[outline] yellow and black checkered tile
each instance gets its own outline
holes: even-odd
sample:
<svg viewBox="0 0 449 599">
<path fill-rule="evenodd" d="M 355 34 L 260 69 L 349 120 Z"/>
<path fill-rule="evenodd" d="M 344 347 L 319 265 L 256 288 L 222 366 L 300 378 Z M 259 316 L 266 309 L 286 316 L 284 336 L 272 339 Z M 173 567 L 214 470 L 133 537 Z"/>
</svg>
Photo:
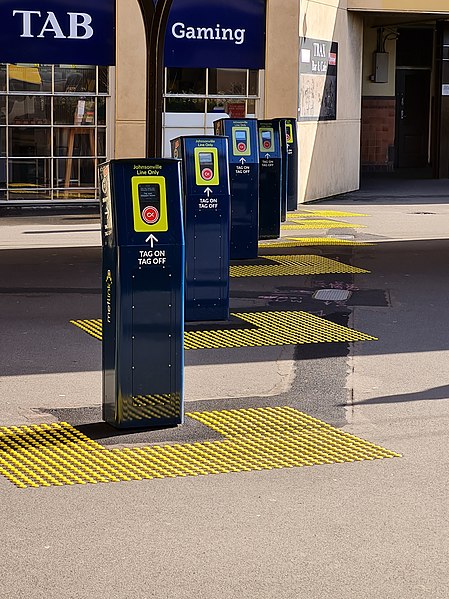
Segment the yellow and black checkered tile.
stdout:
<svg viewBox="0 0 449 599">
<path fill-rule="evenodd" d="M 289 345 L 317 343 L 368 341 L 378 338 L 335 323 L 303 311 L 266 311 L 260 312 L 232 313 L 231 316 L 243 320 L 242 325 L 249 323 L 254 326 L 250 328 L 242 328 L 211 330 L 198 330 L 184 331 L 184 346 L 186 350 L 251 347 Z M 93 320 L 72 320 L 71 323 L 98 339 L 102 338 L 102 326 L 101 319 Z"/>
<path fill-rule="evenodd" d="M 248 264 L 238 265 L 230 265 L 230 277 L 251 277 L 284 276 L 313 275 L 318 274 L 363 273 L 369 273 L 370 271 L 342 263 L 325 257 L 314 255 L 292 255 L 284 256 L 281 255 L 277 256 L 260 256 L 274 264 L 266 264 L 252 265 Z"/>
<path fill-rule="evenodd" d="M 298 218 L 295 222 L 293 220 L 286 224 L 281 224 L 281 230 L 318 229 L 345 228 L 365 228 L 367 225 L 363 225 L 338 221 L 319 219 L 315 219 L 311 218 L 303 219 Z"/>
<path fill-rule="evenodd" d="M 102 319 L 78 319 L 76 320 L 71 320 L 70 322 L 81 329 L 87 333 L 91 336 L 99 340 L 102 340 Z"/>
<path fill-rule="evenodd" d="M 0 427 L 0 473 L 19 488 L 56 486 L 103 483 L 171 477 L 169 478 L 332 464 L 397 457 L 399 454 L 342 431 L 290 407 L 271 407 L 190 413 L 189 416 L 224 436 L 220 441 L 156 446 L 107 449 L 66 423 L 12 427 Z"/>
<path fill-rule="evenodd" d="M 331 217 L 329 218 L 336 217 L 342 218 L 349 217 L 368 217 L 368 214 L 360 213 L 349 212 L 336 210 L 320 210 L 302 210 L 296 213 L 287 213 L 287 220 L 295 220 L 299 218 Z"/>
<path fill-rule="evenodd" d="M 298 247 L 317 246 L 369 246 L 373 245 L 372 243 L 343 239 L 323 237 L 286 237 L 281 240 L 277 240 L 272 242 L 265 241 L 263 242 L 259 242 L 259 249 L 280 248 Z"/>
</svg>

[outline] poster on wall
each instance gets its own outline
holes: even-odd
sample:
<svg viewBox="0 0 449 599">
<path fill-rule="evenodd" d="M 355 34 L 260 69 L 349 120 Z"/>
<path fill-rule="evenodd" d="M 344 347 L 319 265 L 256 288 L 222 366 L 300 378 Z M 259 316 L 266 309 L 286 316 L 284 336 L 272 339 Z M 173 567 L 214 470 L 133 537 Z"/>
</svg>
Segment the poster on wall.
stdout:
<svg viewBox="0 0 449 599">
<path fill-rule="evenodd" d="M 298 120 L 305 121 L 335 120 L 337 104 L 337 78 L 338 46 L 337 42 L 306 38 L 300 38 L 299 75 L 299 97 Z"/>
</svg>

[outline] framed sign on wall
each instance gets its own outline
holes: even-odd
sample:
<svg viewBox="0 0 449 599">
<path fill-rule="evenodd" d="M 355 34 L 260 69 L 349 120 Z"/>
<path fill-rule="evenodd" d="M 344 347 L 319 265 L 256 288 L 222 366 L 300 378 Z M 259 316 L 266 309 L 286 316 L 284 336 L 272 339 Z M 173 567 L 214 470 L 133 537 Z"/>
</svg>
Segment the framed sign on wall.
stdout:
<svg viewBox="0 0 449 599">
<path fill-rule="evenodd" d="M 299 77 L 299 99 L 298 118 L 302 121 L 335 120 L 337 108 L 337 79 L 338 43 L 329 41 L 307 38 L 300 38 Z"/>
</svg>

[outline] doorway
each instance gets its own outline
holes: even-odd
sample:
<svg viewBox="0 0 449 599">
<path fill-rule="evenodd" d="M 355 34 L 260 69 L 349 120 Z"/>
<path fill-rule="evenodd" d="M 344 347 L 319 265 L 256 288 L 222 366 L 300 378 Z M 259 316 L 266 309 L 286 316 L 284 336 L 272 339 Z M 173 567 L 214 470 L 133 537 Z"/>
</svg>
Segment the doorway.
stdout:
<svg viewBox="0 0 449 599">
<path fill-rule="evenodd" d="M 396 100 L 395 167 L 399 169 L 412 168 L 426 168 L 429 164 L 429 144 L 432 64 L 433 60 L 433 30 L 429 28 L 421 28 L 406 27 L 397 29 L 396 58 Z"/>
<path fill-rule="evenodd" d="M 396 168 L 422 168 L 427 166 L 429 161 L 429 123 L 431 70 L 405 69 L 398 68 L 396 74 Z"/>
</svg>

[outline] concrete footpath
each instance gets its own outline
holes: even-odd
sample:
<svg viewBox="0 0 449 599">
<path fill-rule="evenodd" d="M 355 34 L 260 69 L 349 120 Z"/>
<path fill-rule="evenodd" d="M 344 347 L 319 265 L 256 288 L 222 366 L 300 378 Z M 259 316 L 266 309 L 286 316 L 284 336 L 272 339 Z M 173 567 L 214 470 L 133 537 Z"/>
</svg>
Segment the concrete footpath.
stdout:
<svg viewBox="0 0 449 599">
<path fill-rule="evenodd" d="M 315 216 L 328 221 L 327 227 L 284 229 L 282 237 L 335 239 L 371 245 L 264 247 L 264 255 L 317 255 L 370 271 L 366 273 L 271 277 L 237 279 L 231 283 L 233 310 L 304 310 L 328 321 L 377 337 L 376 341 L 186 351 L 186 409 L 188 413 L 288 406 L 403 457 L 291 467 L 100 484 L 81 484 L 20 489 L 0 475 L 2 538 L 0 550 L 0 598 L 132 598 L 321 599 L 447 599 L 449 587 L 448 561 L 449 387 L 447 368 L 449 357 L 448 275 L 449 247 L 449 185 L 443 181 L 367 180 L 361 191 L 301 207 L 301 211 L 334 211 L 367 216 Z M 179 429 L 120 435 L 100 422 L 101 382 L 101 343 L 68 322 L 72 319 L 100 318 L 99 268 L 100 262 L 99 222 L 95 217 L 69 215 L 60 217 L 2 218 L 0 238 L 1 397 L 0 426 L 65 422 L 108 449 L 223 441 L 222 435 L 189 417 Z M 317 288 L 351 290 L 348 301 L 319 302 L 312 297 Z"/>
</svg>

